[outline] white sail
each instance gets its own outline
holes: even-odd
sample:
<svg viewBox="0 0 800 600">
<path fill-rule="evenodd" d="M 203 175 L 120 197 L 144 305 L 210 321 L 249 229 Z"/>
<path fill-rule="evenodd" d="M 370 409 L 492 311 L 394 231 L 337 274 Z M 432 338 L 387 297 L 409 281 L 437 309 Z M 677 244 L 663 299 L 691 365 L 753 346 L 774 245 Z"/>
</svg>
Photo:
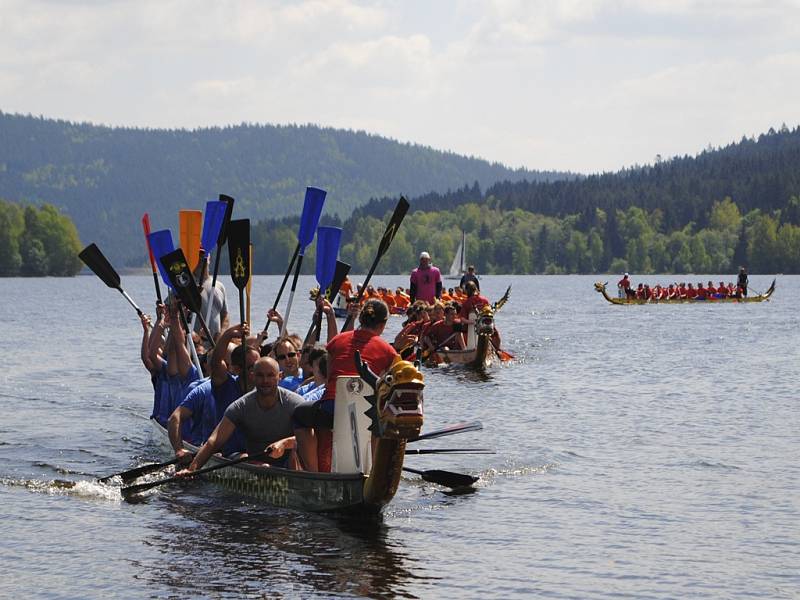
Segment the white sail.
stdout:
<svg viewBox="0 0 800 600">
<path fill-rule="evenodd" d="M 448 277 L 453 278 L 460 278 L 462 274 L 466 271 L 466 261 L 465 254 L 466 256 L 465 232 L 462 230 L 462 237 L 455 254 L 448 273 Z"/>
</svg>

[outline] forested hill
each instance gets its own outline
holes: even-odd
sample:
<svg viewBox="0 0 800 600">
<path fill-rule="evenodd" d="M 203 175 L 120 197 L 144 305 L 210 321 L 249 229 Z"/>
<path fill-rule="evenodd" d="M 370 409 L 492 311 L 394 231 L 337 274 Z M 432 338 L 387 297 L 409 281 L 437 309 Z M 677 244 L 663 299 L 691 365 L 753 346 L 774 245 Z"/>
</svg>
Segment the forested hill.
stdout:
<svg viewBox="0 0 800 600">
<path fill-rule="evenodd" d="M 722 148 L 706 150 L 696 156 L 686 156 L 660 161 L 651 166 L 635 167 L 617 172 L 553 181 L 503 181 L 484 188 L 485 194 L 473 186 L 446 193 L 432 192 L 416 198 L 412 201 L 412 211 L 432 211 L 451 210 L 467 203 L 482 201 L 499 210 L 520 209 L 545 216 L 560 217 L 581 214 L 585 226 L 593 225 L 597 207 L 608 213 L 635 206 L 650 212 L 658 210 L 661 214 L 660 228 L 665 231 L 680 229 L 691 223 L 698 229 L 708 225 L 712 204 L 729 196 L 744 213 L 757 209 L 768 212 L 785 208 L 791 196 L 800 194 L 800 127 L 790 130 L 784 126 L 778 131 L 772 130 L 755 138 L 746 138 Z M 375 199 L 358 210 L 358 214 L 379 217 L 393 206 L 393 198 Z"/>
<path fill-rule="evenodd" d="M 137 266 L 144 260 L 140 224 L 142 213 L 148 210 L 155 228 L 176 227 L 179 208 L 201 208 L 221 192 L 237 198 L 237 214 L 254 220 L 300 214 L 305 186 L 312 185 L 328 190 L 326 213 L 348 218 L 353 209 L 373 198 L 403 194 L 414 197 L 431 191 L 445 192 L 476 181 L 484 188 L 503 180 L 556 180 L 565 174 L 508 169 L 502 165 L 364 133 L 311 126 L 244 125 L 192 130 L 164 130 L 109 127 L 0 113 L 0 196 L 11 201 L 53 204 L 73 219 L 84 242 L 96 241 L 113 261 Z"/>
</svg>

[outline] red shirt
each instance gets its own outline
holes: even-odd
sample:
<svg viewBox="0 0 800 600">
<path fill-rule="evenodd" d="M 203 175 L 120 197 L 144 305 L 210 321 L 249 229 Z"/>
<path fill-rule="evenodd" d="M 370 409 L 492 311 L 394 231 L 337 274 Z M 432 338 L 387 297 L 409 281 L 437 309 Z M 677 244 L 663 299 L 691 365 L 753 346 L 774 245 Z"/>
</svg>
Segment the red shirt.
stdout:
<svg viewBox="0 0 800 600">
<path fill-rule="evenodd" d="M 474 309 L 478 309 L 478 310 L 484 306 L 489 304 L 489 300 L 481 295 L 479 294 L 474 294 L 466 299 L 463 303 L 459 315 L 460 319 L 468 319 L 472 316 Z"/>
<path fill-rule="evenodd" d="M 426 334 L 430 338 L 433 345 L 436 346 L 446 342 L 454 333 L 454 324 L 449 325 L 443 319 L 434 323 L 427 329 Z"/>
<path fill-rule="evenodd" d="M 341 333 L 334 337 L 326 346 L 328 354 L 328 377 L 326 391 L 322 399 L 335 399 L 336 379 L 341 375 L 358 375 L 354 360 L 355 350 L 359 351 L 363 360 L 368 364 L 373 373 L 380 375 L 390 366 L 397 354 L 396 350 L 385 340 L 380 336 L 371 331 L 363 329 L 358 329 Z"/>
</svg>

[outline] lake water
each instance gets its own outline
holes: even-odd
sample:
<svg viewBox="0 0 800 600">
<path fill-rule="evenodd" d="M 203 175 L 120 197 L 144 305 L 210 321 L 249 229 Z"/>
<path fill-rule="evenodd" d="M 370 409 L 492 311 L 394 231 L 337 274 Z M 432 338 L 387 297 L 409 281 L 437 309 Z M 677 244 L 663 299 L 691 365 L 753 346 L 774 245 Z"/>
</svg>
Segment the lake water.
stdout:
<svg viewBox="0 0 800 600">
<path fill-rule="evenodd" d="M 447 469 L 481 476 L 473 494 L 454 495 L 409 475 L 380 523 L 363 523 L 263 506 L 204 482 L 163 488 L 140 504 L 121 503 L 117 491 L 90 482 L 92 477 L 123 470 L 143 461 L 166 458 L 147 422 L 153 392 L 138 357 L 141 328 L 134 312 L 118 293 L 89 276 L 72 279 L 0 279 L 0 359 L 0 597 L 37 598 L 245 597 L 504 598 L 800 598 L 800 425 L 797 388 L 800 375 L 797 298 L 800 294 L 800 277 L 780 276 L 773 302 L 746 305 L 610 306 L 591 288 L 597 277 L 483 277 L 481 286 L 492 300 L 513 282 L 511 301 L 496 315 L 506 348 L 518 359 L 481 379 L 453 368 L 425 371 L 426 431 L 464 420 L 482 420 L 484 431 L 429 441 L 424 447 L 491 446 L 497 454 L 407 457 L 409 467 Z M 300 280 L 289 329 L 305 331 L 312 309 L 305 296 L 313 279 Z M 273 300 L 281 277 L 256 277 L 253 314 L 263 315 Z M 126 276 L 122 285 L 147 310 L 152 310 L 152 279 Z M 751 275 L 751 288 L 762 292 L 773 278 Z M 56 478 L 84 482 L 67 491 L 49 484 Z M 407 278 L 383 276 L 372 283 L 405 284 Z M 393 319 L 388 332 L 397 332 L 400 319 Z"/>
</svg>

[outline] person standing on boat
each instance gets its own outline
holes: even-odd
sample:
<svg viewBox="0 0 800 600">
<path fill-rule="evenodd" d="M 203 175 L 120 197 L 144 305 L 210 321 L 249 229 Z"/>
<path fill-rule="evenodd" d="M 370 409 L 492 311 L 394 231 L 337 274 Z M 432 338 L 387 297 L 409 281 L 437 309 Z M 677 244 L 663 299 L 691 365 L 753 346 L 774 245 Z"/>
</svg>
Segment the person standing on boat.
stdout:
<svg viewBox="0 0 800 600">
<path fill-rule="evenodd" d="M 381 337 L 389 317 L 388 306 L 378 298 L 366 301 L 359 315 L 360 328 L 341 333 L 328 343 L 328 376 L 325 393 L 322 399 L 312 404 L 306 403 L 298 408 L 293 416 L 294 430 L 297 441 L 297 451 L 305 470 L 314 472 L 321 471 L 330 472 L 330 437 L 328 433 L 333 429 L 336 383 L 339 376 L 356 375 L 355 352 L 359 351 L 362 358 L 374 373 L 383 373 L 388 369 L 398 352 L 385 340 Z M 325 431 L 325 442 L 319 439 L 322 431 Z"/>
<path fill-rule="evenodd" d="M 621 280 L 619 280 L 617 285 L 618 289 L 618 298 L 626 298 L 631 295 L 630 288 L 631 290 L 631 285 L 628 272 L 626 272 Z"/>
<path fill-rule="evenodd" d="M 478 278 L 476 274 L 474 265 L 469 265 L 466 273 L 463 274 L 460 281 L 460 287 L 464 288 L 467 282 L 473 282 L 476 286 L 480 292 L 480 284 Z"/>
<path fill-rule="evenodd" d="M 747 273 L 746 268 L 742 266 L 740 268 L 737 280 L 737 292 L 742 298 L 747 296 L 748 281 L 748 277 Z"/>
<path fill-rule="evenodd" d="M 410 300 L 412 304 L 416 300 L 422 300 L 429 304 L 433 304 L 436 299 L 441 299 L 442 289 L 442 280 L 440 270 L 431 264 L 431 258 L 428 252 L 424 251 L 420 253 L 419 262 L 419 266 L 412 271 L 410 278 Z"/>
<path fill-rule="evenodd" d="M 234 433 L 239 430 L 244 438 L 248 455 L 253 455 L 268 450 L 267 462 L 274 466 L 287 467 L 291 465 L 291 452 L 286 452 L 295 448 L 295 440 L 292 433 L 292 415 L 297 407 L 303 404 L 302 398 L 295 393 L 278 386 L 280 369 L 274 358 L 262 357 L 257 360 L 253 368 L 252 376 L 255 388 L 231 404 L 226 410 L 222 419 L 187 468 L 176 473 L 177 476 L 190 476 L 204 465 L 212 455 L 224 447 Z"/>
</svg>

